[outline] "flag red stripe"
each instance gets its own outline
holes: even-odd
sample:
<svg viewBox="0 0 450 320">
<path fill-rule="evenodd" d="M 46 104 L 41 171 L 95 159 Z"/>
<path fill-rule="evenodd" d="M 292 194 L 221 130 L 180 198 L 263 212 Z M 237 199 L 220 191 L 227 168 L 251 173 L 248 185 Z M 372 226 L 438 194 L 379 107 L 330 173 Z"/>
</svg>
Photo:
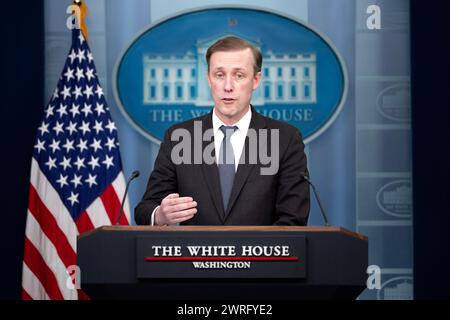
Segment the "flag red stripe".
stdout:
<svg viewBox="0 0 450 320">
<path fill-rule="evenodd" d="M 33 300 L 31 296 L 22 288 L 21 296 L 22 300 Z"/>
<path fill-rule="evenodd" d="M 47 237 L 54 245 L 59 256 L 66 267 L 76 264 L 76 254 L 69 242 L 65 234 L 59 227 L 55 218 L 45 205 L 41 200 L 36 190 L 32 184 L 30 184 L 29 197 L 29 209 L 35 218 L 39 223 L 41 228 Z"/>
<path fill-rule="evenodd" d="M 114 189 L 112 184 L 110 184 L 105 190 L 103 194 L 100 197 L 102 202 L 109 217 L 111 221 L 111 224 L 114 225 L 115 224 L 120 210 L 120 205 L 121 207 L 120 201 Z M 121 226 L 122 225 L 128 225 L 128 222 L 125 214 L 122 214 L 120 221 Z"/>
<path fill-rule="evenodd" d="M 78 300 L 91 300 L 91 298 L 81 289 L 79 289 L 77 290 L 78 294 Z"/>
<path fill-rule="evenodd" d="M 51 300 L 57 299 L 61 300 L 64 299 L 60 290 L 55 276 L 51 269 L 49 268 L 39 252 L 36 248 L 26 236 L 25 238 L 24 261 L 28 267 L 35 275 L 40 281 L 44 287 Z"/>
<path fill-rule="evenodd" d="M 87 212 L 85 211 L 77 218 L 79 219 L 75 220 L 76 226 L 77 224 L 78 231 L 80 235 L 86 232 L 95 228 Z"/>
</svg>

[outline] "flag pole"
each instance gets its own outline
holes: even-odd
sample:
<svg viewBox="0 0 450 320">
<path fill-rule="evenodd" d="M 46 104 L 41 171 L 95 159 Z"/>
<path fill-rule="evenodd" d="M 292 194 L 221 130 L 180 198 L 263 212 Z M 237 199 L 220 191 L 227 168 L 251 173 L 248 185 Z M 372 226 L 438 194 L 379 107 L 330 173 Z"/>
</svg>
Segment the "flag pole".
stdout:
<svg viewBox="0 0 450 320">
<path fill-rule="evenodd" d="M 82 0 L 73 0 L 73 5 L 77 5 L 79 8 L 80 9 L 79 14 L 80 14 L 79 18 L 80 22 L 79 20 L 81 31 L 86 41 L 88 41 L 88 32 L 87 27 L 85 23 L 85 18 L 88 13 L 87 7 L 85 3 L 84 4 Z"/>
</svg>

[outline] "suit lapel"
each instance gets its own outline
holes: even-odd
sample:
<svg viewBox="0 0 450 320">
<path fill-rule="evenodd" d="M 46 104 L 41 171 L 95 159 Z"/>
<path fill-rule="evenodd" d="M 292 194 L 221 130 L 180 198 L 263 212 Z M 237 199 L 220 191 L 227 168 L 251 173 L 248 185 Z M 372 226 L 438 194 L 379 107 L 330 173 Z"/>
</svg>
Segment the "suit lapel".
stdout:
<svg viewBox="0 0 450 320">
<path fill-rule="evenodd" d="M 211 196 L 219 218 L 223 224 L 224 218 L 224 211 L 222 197 L 220 187 L 219 175 L 218 170 L 217 163 L 207 164 L 202 161 L 201 168 Z M 203 130 L 202 134 L 207 130 L 213 128 L 212 123 L 212 112 L 207 115 L 203 121 Z M 214 143 L 214 136 L 212 141 L 202 141 L 202 153 L 210 143 Z M 213 156 L 215 160 L 215 151 L 213 148 Z"/>
<path fill-rule="evenodd" d="M 229 201 L 227 210 L 225 214 L 225 219 L 228 217 L 236 201 L 238 196 L 246 182 L 249 176 L 252 171 L 257 165 L 248 163 L 249 161 L 245 159 L 249 152 L 249 138 L 248 134 L 247 134 L 244 146 L 244 149 L 241 155 L 241 159 L 235 177 Z M 249 128 L 255 130 L 258 136 L 258 129 L 262 129 L 266 127 L 266 124 L 263 118 L 252 107 L 252 118 L 250 123 Z M 221 200 L 220 187 L 219 189 L 219 195 Z M 266 143 L 263 140 L 262 143 Z M 259 141 L 259 135 L 258 138 Z"/>
</svg>

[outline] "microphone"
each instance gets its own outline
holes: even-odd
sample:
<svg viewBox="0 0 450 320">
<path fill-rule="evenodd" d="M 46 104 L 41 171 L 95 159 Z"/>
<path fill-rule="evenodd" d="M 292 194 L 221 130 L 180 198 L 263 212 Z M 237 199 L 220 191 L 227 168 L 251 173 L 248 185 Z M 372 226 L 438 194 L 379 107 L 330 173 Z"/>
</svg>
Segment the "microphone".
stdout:
<svg viewBox="0 0 450 320">
<path fill-rule="evenodd" d="M 138 177 L 139 177 L 140 173 L 137 169 L 136 171 L 134 171 L 128 180 L 125 191 L 122 201 L 120 211 L 117 219 L 115 224 L 118 225 L 121 217 L 123 213 L 123 208 L 128 190 L 129 186 L 131 181 Z"/>
<path fill-rule="evenodd" d="M 302 176 L 308 183 L 312 188 L 316 199 L 318 203 L 319 207 L 325 223 L 325 226 L 330 226 L 326 212 L 322 204 L 319 196 L 314 185 L 306 174 L 302 174 Z"/>
</svg>

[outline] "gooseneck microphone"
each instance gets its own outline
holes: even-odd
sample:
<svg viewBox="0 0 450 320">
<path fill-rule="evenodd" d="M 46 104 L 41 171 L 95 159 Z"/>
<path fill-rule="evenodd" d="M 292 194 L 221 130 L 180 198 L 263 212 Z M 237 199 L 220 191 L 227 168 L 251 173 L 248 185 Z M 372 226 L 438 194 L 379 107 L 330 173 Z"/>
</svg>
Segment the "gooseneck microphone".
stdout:
<svg viewBox="0 0 450 320">
<path fill-rule="evenodd" d="M 140 173 L 138 170 L 134 171 L 128 180 L 124 194 L 121 204 L 121 206 L 119 214 L 115 224 L 118 225 L 119 225 L 120 219 L 123 213 L 123 208 L 127 194 L 129 186 L 132 180 L 133 180 L 138 177 L 139 177 Z"/>
<path fill-rule="evenodd" d="M 326 212 L 322 204 L 319 196 L 314 185 L 308 176 L 304 174 L 302 174 L 302 176 L 308 183 L 312 188 L 316 199 L 318 203 L 319 207 L 325 223 L 325 226 L 330 226 Z"/>
</svg>

